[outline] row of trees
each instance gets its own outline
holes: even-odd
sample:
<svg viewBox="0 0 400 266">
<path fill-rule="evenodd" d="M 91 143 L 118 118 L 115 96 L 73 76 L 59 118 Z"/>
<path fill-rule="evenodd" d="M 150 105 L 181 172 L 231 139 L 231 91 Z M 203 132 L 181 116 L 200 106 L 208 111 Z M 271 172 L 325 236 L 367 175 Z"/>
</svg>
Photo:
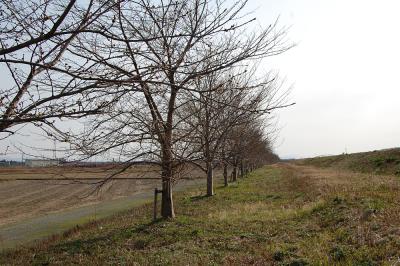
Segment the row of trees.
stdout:
<svg viewBox="0 0 400 266">
<path fill-rule="evenodd" d="M 1 37 L 0 62 L 14 84 L 0 92 L 0 130 L 4 139 L 14 133 L 18 125 L 30 122 L 40 127 L 53 137 L 70 145 L 69 155 L 83 159 L 104 154 L 113 157 L 118 156 L 126 161 L 123 171 L 136 162 L 144 160 L 159 165 L 162 179 L 162 200 L 161 213 L 163 217 L 174 217 L 172 187 L 179 175 L 179 170 L 189 163 L 197 165 L 207 174 L 207 195 L 213 195 L 213 170 L 219 165 L 223 166 L 226 185 L 228 178 L 228 165 L 233 166 L 233 179 L 268 160 L 275 160 L 265 129 L 270 113 L 276 109 L 286 107 L 286 94 L 282 89 L 276 75 L 257 73 L 257 63 L 264 58 L 282 53 L 292 46 L 286 44 L 286 29 L 275 24 L 250 32 L 248 26 L 253 20 L 242 14 L 248 1 L 200 0 L 178 0 L 174 1 L 140 0 L 89 1 L 85 2 L 49 0 L 41 2 L 28 0 L 10 1 L 3 0 L 0 11 Z M 72 129 L 59 122 L 66 119 L 82 120 L 86 126 Z"/>
</svg>

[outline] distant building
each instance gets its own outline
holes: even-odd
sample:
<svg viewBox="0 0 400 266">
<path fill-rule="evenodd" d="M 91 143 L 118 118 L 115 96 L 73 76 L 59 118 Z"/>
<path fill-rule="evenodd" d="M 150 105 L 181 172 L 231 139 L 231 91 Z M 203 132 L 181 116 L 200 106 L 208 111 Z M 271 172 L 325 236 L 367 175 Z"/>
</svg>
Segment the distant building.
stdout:
<svg viewBox="0 0 400 266">
<path fill-rule="evenodd" d="M 47 159 L 26 159 L 25 161 L 25 165 L 29 167 L 41 167 L 56 166 L 60 165 L 60 160 L 54 159 L 51 160 Z"/>
</svg>

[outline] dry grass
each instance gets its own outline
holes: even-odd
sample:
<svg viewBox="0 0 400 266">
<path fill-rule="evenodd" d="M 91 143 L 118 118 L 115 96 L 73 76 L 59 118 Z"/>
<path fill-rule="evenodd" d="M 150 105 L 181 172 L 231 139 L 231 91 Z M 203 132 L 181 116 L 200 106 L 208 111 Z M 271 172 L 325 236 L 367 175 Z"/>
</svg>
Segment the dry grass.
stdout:
<svg viewBox="0 0 400 266">
<path fill-rule="evenodd" d="M 176 200 L 178 219 L 167 221 L 150 222 L 151 205 L 147 205 L 71 232 L 33 247 L 27 247 L 3 254 L 0 258 L 0 264 L 94 264 L 165 265 L 350 265 L 398 265 L 400 256 L 400 183 L 397 177 L 354 173 L 350 172 L 289 164 L 280 164 L 260 169 L 227 188 L 218 187 L 214 197 L 203 197 L 203 188 L 176 195 Z"/>
<path fill-rule="evenodd" d="M 355 172 L 370 173 L 400 176 L 400 148 L 393 148 L 391 149 L 378 150 L 374 151 L 348 154 L 344 154 L 333 156 L 327 156 L 298 160 L 297 163 L 300 164 L 311 165 L 319 167 L 333 167 L 337 169 L 350 170 Z"/>
</svg>

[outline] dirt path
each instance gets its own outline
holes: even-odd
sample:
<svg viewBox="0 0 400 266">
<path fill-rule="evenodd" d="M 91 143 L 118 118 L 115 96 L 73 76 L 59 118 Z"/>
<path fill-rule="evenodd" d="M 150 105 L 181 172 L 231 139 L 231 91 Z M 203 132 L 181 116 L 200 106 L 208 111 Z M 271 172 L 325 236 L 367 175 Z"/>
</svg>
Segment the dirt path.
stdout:
<svg viewBox="0 0 400 266">
<path fill-rule="evenodd" d="M 137 193 L 131 196 L 101 202 L 87 206 L 80 207 L 30 218 L 10 224 L 0 226 L 0 250 L 15 247 L 16 245 L 28 243 L 32 241 L 50 236 L 54 234 L 60 233 L 78 224 L 82 224 L 91 221 L 105 217 L 120 211 L 125 210 L 152 200 L 153 191 L 147 188 L 147 191 Z M 196 179 L 192 180 L 183 180 L 177 184 L 175 191 L 180 191 L 190 187 L 205 184 L 205 179 Z"/>
</svg>

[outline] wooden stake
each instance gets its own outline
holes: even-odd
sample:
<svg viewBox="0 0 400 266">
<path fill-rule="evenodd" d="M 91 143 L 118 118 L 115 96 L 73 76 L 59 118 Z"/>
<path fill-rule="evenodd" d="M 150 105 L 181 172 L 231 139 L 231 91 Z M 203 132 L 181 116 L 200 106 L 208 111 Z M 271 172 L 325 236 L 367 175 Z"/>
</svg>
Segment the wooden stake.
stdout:
<svg viewBox="0 0 400 266">
<path fill-rule="evenodd" d="M 157 203 L 158 193 L 162 193 L 162 190 L 157 190 L 159 189 L 155 188 L 154 193 L 154 205 L 153 220 L 155 221 L 157 218 Z"/>
</svg>

